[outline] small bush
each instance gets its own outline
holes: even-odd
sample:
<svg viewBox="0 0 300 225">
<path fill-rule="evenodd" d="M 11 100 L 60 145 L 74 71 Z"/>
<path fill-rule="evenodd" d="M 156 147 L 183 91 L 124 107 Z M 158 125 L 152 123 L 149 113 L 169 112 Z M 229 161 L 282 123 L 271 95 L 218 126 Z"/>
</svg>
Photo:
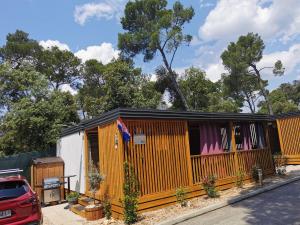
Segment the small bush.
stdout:
<svg viewBox="0 0 300 225">
<path fill-rule="evenodd" d="M 205 178 L 204 179 L 202 183 L 203 188 L 208 196 L 208 197 L 213 198 L 219 197 L 219 193 L 217 191 L 215 185 L 216 181 L 216 177 L 213 175 L 211 175 Z"/>
<path fill-rule="evenodd" d="M 245 175 L 243 171 L 241 170 L 240 169 L 237 173 L 237 177 L 236 184 L 237 187 L 242 188 L 244 184 L 244 179 Z"/>
<path fill-rule="evenodd" d="M 112 212 L 111 211 L 111 204 L 110 199 L 106 196 L 104 199 L 103 203 L 103 207 L 105 218 L 109 220 L 110 219 L 111 219 Z"/>
<path fill-rule="evenodd" d="M 66 197 L 66 199 L 69 203 L 71 201 L 78 200 L 78 199 L 80 195 L 78 192 L 73 192 L 69 193 Z"/>
<path fill-rule="evenodd" d="M 133 167 L 128 164 L 128 162 L 124 162 L 124 184 L 123 186 L 124 198 L 122 202 L 124 207 L 124 220 L 125 224 L 132 224 L 138 221 L 138 215 L 137 212 L 138 206 L 139 188 L 137 179 L 135 175 Z"/>
<path fill-rule="evenodd" d="M 187 194 L 184 188 L 182 187 L 180 187 L 176 189 L 176 195 L 177 203 L 178 203 L 182 206 L 180 207 L 185 207 L 187 206 L 186 195 Z"/>
<path fill-rule="evenodd" d="M 259 177 L 258 172 L 259 166 L 255 165 L 254 165 L 252 168 L 251 174 L 253 179 L 254 179 L 257 184 L 259 181 Z"/>
</svg>

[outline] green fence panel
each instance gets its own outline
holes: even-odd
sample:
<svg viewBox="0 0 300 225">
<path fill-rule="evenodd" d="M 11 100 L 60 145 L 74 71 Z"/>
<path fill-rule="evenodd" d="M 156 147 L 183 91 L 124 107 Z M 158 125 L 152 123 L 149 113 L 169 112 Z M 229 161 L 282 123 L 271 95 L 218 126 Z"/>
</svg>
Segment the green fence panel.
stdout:
<svg viewBox="0 0 300 225">
<path fill-rule="evenodd" d="M 48 149 L 50 150 L 42 151 L 35 151 L 24 153 L 16 154 L 18 155 L 8 156 L 0 158 L 0 170 L 13 169 L 18 168 L 23 170 L 24 171 L 20 174 L 24 176 L 25 176 L 29 183 L 31 179 L 30 167 L 32 163 L 32 160 L 37 158 L 46 157 L 56 156 L 56 149 Z"/>
</svg>

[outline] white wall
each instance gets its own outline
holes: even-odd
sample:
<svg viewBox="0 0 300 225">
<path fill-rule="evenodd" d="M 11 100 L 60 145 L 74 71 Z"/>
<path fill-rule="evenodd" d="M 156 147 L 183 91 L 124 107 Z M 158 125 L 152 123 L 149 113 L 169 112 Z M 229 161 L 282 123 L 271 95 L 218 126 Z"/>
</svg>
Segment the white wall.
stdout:
<svg viewBox="0 0 300 225">
<path fill-rule="evenodd" d="M 84 135 L 83 131 L 60 138 L 57 142 L 57 156 L 60 156 L 64 160 L 65 166 L 65 176 L 70 175 L 76 175 L 76 177 L 70 178 L 70 186 L 71 190 L 76 191 L 81 193 L 85 193 L 85 168 L 84 161 L 85 163 L 84 154 Z M 67 184 L 65 184 L 65 188 L 67 188 Z"/>
</svg>

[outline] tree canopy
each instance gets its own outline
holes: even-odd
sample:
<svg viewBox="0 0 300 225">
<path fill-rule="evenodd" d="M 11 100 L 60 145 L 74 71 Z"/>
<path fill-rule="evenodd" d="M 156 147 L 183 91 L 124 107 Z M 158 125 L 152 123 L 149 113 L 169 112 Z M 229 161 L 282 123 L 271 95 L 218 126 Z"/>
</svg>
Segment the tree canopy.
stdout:
<svg viewBox="0 0 300 225">
<path fill-rule="evenodd" d="M 232 42 L 228 45 L 227 49 L 222 53 L 221 57 L 224 65 L 229 72 L 232 73 L 239 71 L 239 74 L 247 74 L 255 76 L 258 84 L 260 88 L 261 93 L 265 100 L 268 110 L 268 114 L 273 114 L 272 106 L 268 98 L 268 92 L 265 87 L 266 82 L 262 78 L 261 71 L 265 69 L 273 69 L 274 75 L 281 75 L 285 72 L 282 64 L 280 60 L 276 61 L 273 66 L 269 66 L 260 68 L 257 67 L 257 63 L 262 59 L 263 55 L 263 51 L 265 47 L 264 42 L 258 34 L 248 33 L 247 35 L 239 37 L 236 43 Z"/>
<path fill-rule="evenodd" d="M 80 106 L 82 104 L 82 111 L 86 113 L 90 117 L 95 116 L 107 111 L 120 107 L 149 108 L 156 108 L 161 98 L 161 94 L 155 90 L 154 83 L 149 81 L 146 76 L 141 73 L 141 69 L 134 67 L 132 62 L 124 61 L 126 60 L 118 59 L 120 60 L 115 60 L 105 66 L 95 60 L 90 60 L 85 63 L 85 68 L 83 72 L 83 85 L 79 90 L 78 98 Z"/>
<path fill-rule="evenodd" d="M 122 28 L 126 31 L 118 34 L 118 46 L 124 56 L 133 57 L 138 54 L 142 54 L 145 62 L 149 61 L 153 59 L 157 52 L 161 55 L 166 74 L 170 82 L 167 83 L 168 87 L 175 92 L 181 103 L 181 108 L 188 109 L 188 103 L 177 82 L 177 76 L 172 66 L 177 50 L 181 45 L 190 43 L 192 36 L 184 33 L 183 30 L 185 24 L 190 22 L 194 15 L 194 11 L 192 7 L 186 8 L 178 1 L 175 2 L 172 9 L 167 9 L 167 0 L 137 0 L 133 1 L 129 1 L 126 5 L 124 15 L 121 19 Z"/>
</svg>

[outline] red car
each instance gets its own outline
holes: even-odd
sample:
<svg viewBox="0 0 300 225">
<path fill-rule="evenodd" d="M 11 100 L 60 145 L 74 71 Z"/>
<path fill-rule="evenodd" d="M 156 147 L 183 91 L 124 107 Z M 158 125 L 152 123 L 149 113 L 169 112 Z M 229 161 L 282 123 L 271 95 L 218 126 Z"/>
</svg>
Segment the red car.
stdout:
<svg viewBox="0 0 300 225">
<path fill-rule="evenodd" d="M 42 216 L 40 203 L 37 194 L 33 191 L 28 183 L 24 177 L 20 176 L 9 176 L 0 178 L 0 225 L 4 224 L 19 225 L 31 225 L 42 224 Z"/>
</svg>

